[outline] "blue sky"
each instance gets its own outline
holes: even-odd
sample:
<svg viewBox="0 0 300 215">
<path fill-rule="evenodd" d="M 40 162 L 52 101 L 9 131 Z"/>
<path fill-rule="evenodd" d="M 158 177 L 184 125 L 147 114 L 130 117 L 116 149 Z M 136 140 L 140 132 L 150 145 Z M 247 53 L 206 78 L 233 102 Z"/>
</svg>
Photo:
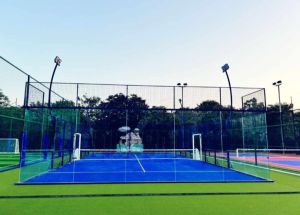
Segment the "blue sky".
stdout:
<svg viewBox="0 0 300 215">
<path fill-rule="evenodd" d="M 0 55 L 10 60 L 40 80 L 49 81 L 54 64 L 52 59 L 57 55 L 64 60 L 55 77 L 55 81 L 145 84 L 160 84 L 173 85 L 179 81 L 186 82 L 190 85 L 206 85 L 227 86 L 227 81 L 220 68 L 225 63 L 229 63 L 232 86 L 266 87 L 268 104 L 277 102 L 277 91 L 272 85 L 272 81 L 282 80 L 282 100 L 289 103 L 291 95 L 296 106 L 300 109 L 300 87 L 298 83 L 300 78 L 300 1 L 296 0 L 205 0 L 180 0 L 167 1 L 163 0 L 133 1 L 124 0 L 98 1 L 69 1 L 65 0 L 55 1 L 16 1 L 2 0 L 0 10 Z M 23 80 L 0 63 L 1 74 L 0 87 L 12 97 L 21 97 L 23 93 Z M 17 79 L 21 84 L 15 84 Z"/>
</svg>

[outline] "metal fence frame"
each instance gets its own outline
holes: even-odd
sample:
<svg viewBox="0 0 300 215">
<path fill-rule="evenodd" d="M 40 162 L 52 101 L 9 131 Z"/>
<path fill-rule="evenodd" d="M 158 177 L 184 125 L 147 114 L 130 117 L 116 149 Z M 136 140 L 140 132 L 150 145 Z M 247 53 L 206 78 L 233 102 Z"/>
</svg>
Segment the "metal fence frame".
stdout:
<svg viewBox="0 0 300 215">
<path fill-rule="evenodd" d="M 53 82 L 53 86 L 66 85 L 72 85 L 76 88 L 76 92 L 74 92 L 74 100 L 69 100 L 64 97 L 61 92 L 57 91 L 51 91 L 55 94 L 63 101 L 70 101 L 74 102 L 74 106 L 66 106 L 58 107 L 60 106 L 53 107 L 51 104 L 50 108 L 57 109 L 61 108 L 64 109 L 106 109 L 102 107 L 95 107 L 83 106 L 79 104 L 80 97 L 79 92 L 80 86 L 96 86 L 119 87 L 124 87 L 124 94 L 126 97 L 130 96 L 129 91 L 131 87 L 154 88 L 163 88 L 172 90 L 172 95 L 170 95 L 173 104 L 168 107 L 164 108 L 151 107 L 144 109 L 161 110 L 177 110 L 188 111 L 192 110 L 201 111 L 249 111 L 244 108 L 243 102 L 244 97 L 250 95 L 261 92 L 263 108 L 255 109 L 250 112 L 266 112 L 267 105 L 266 104 L 266 97 L 265 88 L 243 87 L 232 87 L 233 92 L 240 90 L 248 90 L 249 92 L 237 99 L 242 102 L 240 108 L 231 108 L 227 106 L 223 106 L 224 102 L 223 101 L 222 94 L 225 90 L 229 92 L 229 87 L 215 86 L 185 86 L 163 85 L 148 85 L 126 84 L 121 84 L 83 83 Z M 214 100 L 219 103 L 221 107 L 218 109 L 199 109 L 195 108 L 185 107 L 176 108 L 176 95 L 177 97 L 176 90 L 181 88 L 182 93 L 181 94 L 182 104 L 184 99 L 184 93 L 183 95 L 184 88 L 188 89 L 207 90 L 212 89 L 210 90 L 218 91 L 218 101 Z M 25 91 L 24 108 L 45 108 L 48 106 L 44 101 L 40 103 L 44 105 L 30 105 L 28 99 L 28 86 L 34 86 L 34 84 L 40 84 L 44 87 L 48 88 L 47 86 L 50 82 L 30 82 L 30 80 L 26 84 Z M 118 109 L 128 109 L 125 107 L 115 107 Z"/>
</svg>

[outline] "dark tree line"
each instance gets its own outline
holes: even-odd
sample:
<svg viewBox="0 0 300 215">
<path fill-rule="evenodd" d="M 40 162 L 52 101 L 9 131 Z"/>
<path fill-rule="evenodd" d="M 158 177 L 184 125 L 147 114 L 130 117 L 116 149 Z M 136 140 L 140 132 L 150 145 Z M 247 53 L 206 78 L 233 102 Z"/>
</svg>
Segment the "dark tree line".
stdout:
<svg viewBox="0 0 300 215">
<path fill-rule="evenodd" d="M 33 148 L 38 148 L 42 145 L 46 148 L 53 148 L 58 149 L 62 144 L 64 148 L 72 148 L 72 134 L 77 131 L 83 134 L 83 148 L 107 148 L 114 149 L 122 134 L 117 129 L 122 126 L 128 126 L 133 129 L 139 127 L 145 148 L 173 148 L 175 143 L 175 148 L 191 148 L 192 133 L 202 133 L 204 147 L 211 149 L 233 149 L 239 147 L 261 147 L 264 143 L 263 135 L 268 134 L 269 147 L 273 148 L 281 146 L 279 135 L 280 120 L 278 112 L 278 105 L 270 105 L 266 116 L 254 111 L 263 109 L 264 105 L 253 98 L 244 102 L 243 107 L 244 112 L 236 111 L 224 106 L 213 100 L 203 101 L 194 109 L 168 110 L 164 107 L 150 107 L 144 99 L 135 94 L 127 96 L 123 94 L 115 94 L 105 98 L 83 96 L 79 101 L 80 109 L 75 109 L 74 102 L 65 100 L 52 103 L 53 110 L 41 109 L 30 109 L 26 114 L 26 120 L 31 119 L 25 123 L 28 130 L 27 136 L 29 144 L 34 144 Z M 0 137 L 17 137 L 21 139 L 24 123 L 24 110 L 19 107 L 10 107 L 9 98 L 0 91 L 0 114 L 2 118 L 0 122 Z M 299 136 L 299 127 L 300 117 L 299 113 L 293 113 L 291 105 L 284 104 L 282 118 L 285 142 L 288 147 L 297 147 Z M 14 117 L 19 119 L 14 121 L 8 117 Z M 267 128 L 263 127 L 266 119 Z"/>
</svg>

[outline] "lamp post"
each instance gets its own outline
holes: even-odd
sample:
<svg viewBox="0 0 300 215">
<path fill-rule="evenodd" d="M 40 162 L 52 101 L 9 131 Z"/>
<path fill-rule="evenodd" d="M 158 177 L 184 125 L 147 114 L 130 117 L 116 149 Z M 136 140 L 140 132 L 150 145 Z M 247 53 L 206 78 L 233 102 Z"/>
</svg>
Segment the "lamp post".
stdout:
<svg viewBox="0 0 300 215">
<path fill-rule="evenodd" d="M 177 82 L 177 86 L 180 87 L 181 87 L 181 98 L 179 100 L 180 106 L 182 110 L 184 106 L 183 100 L 184 102 L 184 94 L 183 90 L 184 92 L 184 87 L 187 87 L 187 83 L 182 83 L 184 84 L 178 83 Z"/>
<path fill-rule="evenodd" d="M 62 61 L 57 55 L 54 60 L 55 65 L 52 75 L 49 88 L 48 103 L 48 107 L 52 106 L 51 105 L 51 97 L 52 85 L 54 77 L 54 76 L 58 65 L 59 67 Z"/>
<path fill-rule="evenodd" d="M 282 86 L 282 81 L 280 80 L 276 82 L 273 82 L 273 86 L 277 87 L 278 91 L 279 107 L 280 121 L 281 137 L 281 142 L 283 150 L 285 148 L 284 139 L 283 131 L 282 120 L 283 122 L 282 117 L 282 107 L 281 103 L 280 88 L 281 84 Z"/>
<path fill-rule="evenodd" d="M 225 72 L 228 82 L 229 86 L 230 94 L 230 104 L 231 110 L 233 109 L 233 105 L 232 102 L 233 104 L 232 97 L 232 90 L 230 81 L 229 76 L 227 70 L 228 72 L 229 66 L 228 64 L 225 64 L 221 67 L 223 72 Z"/>
<path fill-rule="evenodd" d="M 230 105 L 229 120 L 226 120 L 226 125 L 228 121 L 228 133 L 229 131 L 228 135 L 230 139 L 229 145 L 231 145 L 231 136 L 232 138 L 231 134 L 230 129 L 231 131 L 231 120 L 233 107 L 232 90 L 230 81 L 228 73 L 229 66 L 228 64 L 224 64 L 221 68 L 223 73 L 225 73 L 227 78 L 228 83 L 230 92 Z M 221 133 L 221 146 L 223 151 L 224 144 L 223 146 L 223 141 L 222 137 L 223 133 Z M 221 125 L 222 126 L 222 122 Z M 221 128 L 222 131 L 222 127 Z"/>
<path fill-rule="evenodd" d="M 181 87 L 181 98 L 179 100 L 181 110 L 182 110 L 183 110 L 184 106 L 184 102 L 183 104 L 184 99 L 184 95 L 183 90 L 184 92 L 184 87 L 187 87 L 187 83 L 182 83 L 184 84 L 178 83 L 177 82 L 177 86 L 180 87 Z M 182 111 L 181 112 L 180 116 L 181 115 L 180 119 L 182 138 L 182 148 L 185 148 L 185 142 L 184 144 L 185 140 L 184 142 L 185 137 L 184 130 L 183 112 L 184 111 Z"/>
</svg>

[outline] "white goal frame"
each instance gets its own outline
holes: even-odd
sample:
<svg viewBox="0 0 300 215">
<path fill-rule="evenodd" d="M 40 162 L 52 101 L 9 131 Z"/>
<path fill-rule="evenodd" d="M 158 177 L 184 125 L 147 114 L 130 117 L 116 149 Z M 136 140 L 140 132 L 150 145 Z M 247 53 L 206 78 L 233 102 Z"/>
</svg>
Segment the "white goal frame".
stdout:
<svg viewBox="0 0 300 215">
<path fill-rule="evenodd" d="M 74 133 L 73 138 L 73 160 L 80 160 L 81 148 L 81 133 Z M 76 147 L 77 137 L 78 139 L 78 148 L 76 148 Z"/>
<path fill-rule="evenodd" d="M 20 153 L 19 140 L 18 138 L 0 138 L 0 142 L 1 140 L 6 141 L 13 141 L 15 142 L 14 151 L 8 152 L 2 152 L 0 151 L 1 154 L 6 153 L 11 153 L 18 154 Z"/>
<path fill-rule="evenodd" d="M 196 144 L 198 143 L 195 143 L 195 137 L 199 136 L 199 156 L 200 160 L 204 160 L 201 158 L 203 157 L 202 154 L 202 134 L 200 133 L 194 133 L 196 134 L 192 134 L 192 139 L 193 155 L 193 159 L 196 160 L 197 160 L 197 156 L 196 149 L 197 149 Z"/>
</svg>

